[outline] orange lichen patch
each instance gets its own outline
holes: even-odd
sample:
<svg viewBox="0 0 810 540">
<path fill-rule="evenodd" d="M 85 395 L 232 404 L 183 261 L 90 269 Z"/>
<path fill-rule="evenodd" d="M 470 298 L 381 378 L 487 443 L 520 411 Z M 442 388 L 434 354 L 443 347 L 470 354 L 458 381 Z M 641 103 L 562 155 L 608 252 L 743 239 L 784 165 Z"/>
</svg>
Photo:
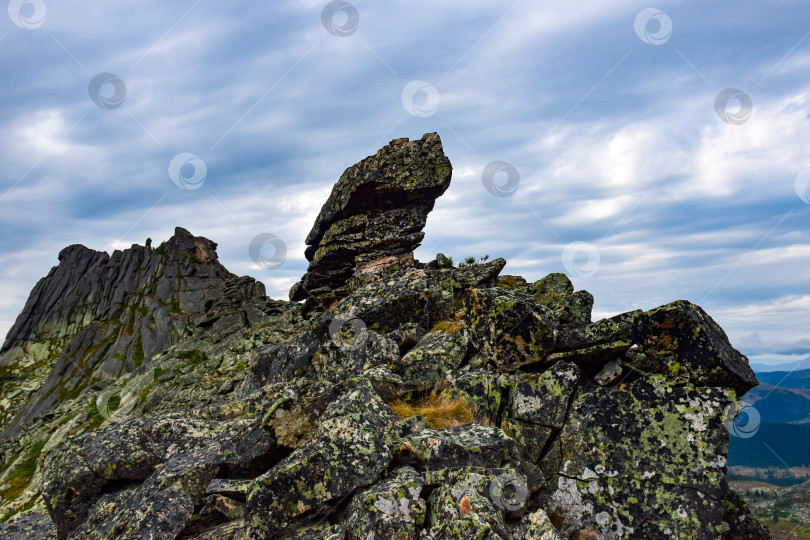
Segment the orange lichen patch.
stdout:
<svg viewBox="0 0 810 540">
<path fill-rule="evenodd" d="M 472 511 L 472 507 L 469 499 L 466 495 L 460 501 L 460 505 L 461 516 L 465 516 Z"/>
<path fill-rule="evenodd" d="M 459 398 L 452 399 L 433 392 L 424 399 L 412 402 L 398 399 L 389 404 L 396 414 L 402 418 L 417 416 L 423 417 L 428 425 L 434 429 L 440 429 L 468 424 L 474 421 L 473 409 L 465 399 Z"/>
</svg>

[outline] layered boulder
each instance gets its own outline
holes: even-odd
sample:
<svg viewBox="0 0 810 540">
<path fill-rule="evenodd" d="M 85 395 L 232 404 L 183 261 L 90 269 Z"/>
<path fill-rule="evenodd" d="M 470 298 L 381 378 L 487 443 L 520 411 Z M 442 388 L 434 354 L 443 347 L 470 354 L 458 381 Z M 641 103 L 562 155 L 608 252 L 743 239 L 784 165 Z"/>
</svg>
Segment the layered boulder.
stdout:
<svg viewBox="0 0 810 540">
<path fill-rule="evenodd" d="M 431 132 L 415 142 L 406 138 L 393 140 L 374 155 L 345 170 L 321 210 L 306 240 L 305 256 L 310 263 L 306 274 L 290 291 L 291 300 L 311 300 L 327 306 L 347 293 L 346 282 L 355 275 L 361 279 L 386 267 L 413 265 L 413 251 L 425 236 L 422 230 L 435 201 L 449 186 L 452 169 L 449 159 L 445 156 L 439 135 Z"/>
<path fill-rule="evenodd" d="M 56 538 L 311 539 L 529 539 L 770 538 L 727 482 L 728 412 L 756 381 L 747 361 L 705 311 L 685 300 L 592 322 L 593 297 L 556 272 L 532 283 L 519 276 L 501 276 L 504 259 L 456 267 L 442 254 L 424 264 L 411 257 L 433 199 L 448 187 L 450 168 L 436 134 L 415 141 L 397 140 L 345 172 L 315 223 L 307 252 L 311 267 L 291 295 L 309 302 L 303 317 L 300 304 L 256 299 L 248 281 L 228 279 L 206 313 L 195 318 L 195 331 L 110 382 L 96 394 L 87 389 L 27 426 L 35 438 L 13 439 L 12 465 L 0 470 L 0 496 L 9 495 L 15 472 L 33 464 L 35 493 L 18 506 L 15 498 L 2 499 L 9 522 L 0 526 L 0 536 L 24 530 L 30 538 Z M 120 397 L 100 411 L 99 394 Z"/>
</svg>

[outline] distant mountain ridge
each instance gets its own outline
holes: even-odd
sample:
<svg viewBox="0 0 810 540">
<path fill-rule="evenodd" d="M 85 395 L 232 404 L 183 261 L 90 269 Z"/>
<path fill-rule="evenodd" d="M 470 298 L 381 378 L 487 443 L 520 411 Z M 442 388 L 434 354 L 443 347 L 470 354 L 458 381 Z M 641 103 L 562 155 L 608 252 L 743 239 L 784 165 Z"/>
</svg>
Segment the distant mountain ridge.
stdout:
<svg viewBox="0 0 810 540">
<path fill-rule="evenodd" d="M 785 388 L 804 389 L 810 388 L 810 368 L 805 370 L 783 371 L 766 372 L 758 375 L 758 380 L 762 383 L 766 383 Z"/>
<path fill-rule="evenodd" d="M 734 436 L 730 439 L 728 461 L 732 478 L 744 477 L 769 482 L 795 483 L 807 477 L 806 469 L 810 466 L 810 369 L 803 370 L 762 372 L 757 374 L 760 384 L 743 395 L 742 401 L 752 406 L 753 410 L 743 416 L 742 422 L 752 430 L 751 436 Z"/>
<path fill-rule="evenodd" d="M 758 374 L 779 371 L 790 371 L 810 369 L 810 357 L 808 357 L 797 361 L 774 364 L 769 364 L 754 362 L 750 363 L 751 368 Z"/>
</svg>

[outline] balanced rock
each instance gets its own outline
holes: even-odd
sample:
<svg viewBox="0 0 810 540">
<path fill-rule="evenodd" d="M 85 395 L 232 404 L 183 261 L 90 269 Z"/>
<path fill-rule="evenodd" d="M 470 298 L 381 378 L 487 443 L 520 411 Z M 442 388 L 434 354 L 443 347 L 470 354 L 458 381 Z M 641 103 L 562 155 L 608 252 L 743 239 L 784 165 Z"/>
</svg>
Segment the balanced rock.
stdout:
<svg viewBox="0 0 810 540">
<path fill-rule="evenodd" d="M 393 140 L 375 154 L 348 168 L 335 185 L 306 239 L 307 247 L 305 254 L 310 263 L 306 274 L 290 291 L 290 300 L 316 300 L 326 306 L 345 294 L 345 285 L 355 274 L 362 280 L 364 274 L 374 273 L 391 266 L 413 264 L 412 252 L 421 242 L 428 213 L 432 210 L 435 201 L 449 186 L 452 170 L 450 162 L 444 154 L 440 138 L 437 133 L 428 133 L 416 142 L 406 138 Z"/>
</svg>

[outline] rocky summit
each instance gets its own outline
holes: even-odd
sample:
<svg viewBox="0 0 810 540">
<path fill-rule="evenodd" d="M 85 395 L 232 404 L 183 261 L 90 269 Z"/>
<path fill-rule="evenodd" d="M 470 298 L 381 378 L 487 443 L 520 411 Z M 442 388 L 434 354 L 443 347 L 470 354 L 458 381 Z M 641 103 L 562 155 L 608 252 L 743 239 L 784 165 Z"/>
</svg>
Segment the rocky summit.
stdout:
<svg viewBox="0 0 810 540">
<path fill-rule="evenodd" d="M 60 252 L 58 265 L 38 283 L 0 351 L 0 537 L 6 539 L 402 539 L 762 539 L 771 538 L 727 482 L 728 423 L 741 395 L 758 383 L 745 358 L 706 312 L 685 300 L 592 322 L 593 297 L 556 272 L 532 283 L 520 276 L 502 275 L 504 259 L 455 265 L 445 255 L 424 263 L 412 256 L 435 200 L 450 186 L 451 165 L 435 132 L 415 141 L 400 138 L 345 171 L 334 187 L 306 240 L 309 267 L 286 301 L 269 300 L 261 283 L 229 273 L 217 260 L 216 243 L 181 229 L 158 247 L 136 245 L 110 255 L 74 245 Z"/>
</svg>

